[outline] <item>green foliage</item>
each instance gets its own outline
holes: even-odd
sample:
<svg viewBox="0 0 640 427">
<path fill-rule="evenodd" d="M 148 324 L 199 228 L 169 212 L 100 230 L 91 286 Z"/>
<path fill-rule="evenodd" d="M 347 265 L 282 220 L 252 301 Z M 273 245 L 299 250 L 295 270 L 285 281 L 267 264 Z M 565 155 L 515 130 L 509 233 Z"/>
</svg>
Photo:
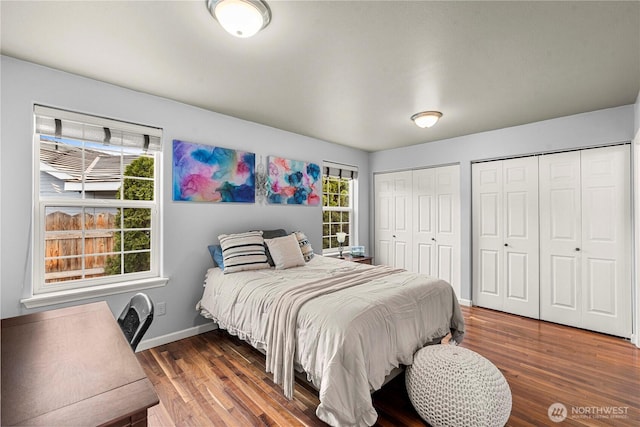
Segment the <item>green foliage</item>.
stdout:
<svg viewBox="0 0 640 427">
<path fill-rule="evenodd" d="M 349 179 L 345 179 L 333 176 L 323 176 L 323 206 L 330 208 L 350 208 L 350 187 L 351 183 Z M 349 212 L 337 210 L 325 210 L 323 213 L 323 249 L 326 249 L 339 247 L 335 234 L 341 231 L 348 232 L 349 228 Z M 349 237 L 347 234 L 347 240 L 343 246 L 349 246 Z"/>
<path fill-rule="evenodd" d="M 117 225 L 122 224 L 123 232 L 115 232 L 114 252 L 122 251 L 124 239 L 124 251 L 146 250 L 145 252 L 135 253 L 126 253 L 122 256 L 118 254 L 107 258 L 105 266 L 105 274 L 112 275 L 150 270 L 150 238 L 151 210 L 142 208 L 126 208 L 118 210 L 115 220 Z M 128 165 L 124 172 L 125 177 L 122 188 L 117 197 L 126 200 L 153 200 L 153 190 L 154 184 L 152 179 L 136 179 L 140 178 L 154 178 L 154 159 L 150 157 L 140 157 Z M 122 271 L 121 259 L 124 259 L 124 271 Z"/>
<path fill-rule="evenodd" d="M 323 206 L 334 207 L 349 207 L 349 187 L 350 183 L 348 179 L 343 179 L 335 177 L 323 177 Z"/>
</svg>

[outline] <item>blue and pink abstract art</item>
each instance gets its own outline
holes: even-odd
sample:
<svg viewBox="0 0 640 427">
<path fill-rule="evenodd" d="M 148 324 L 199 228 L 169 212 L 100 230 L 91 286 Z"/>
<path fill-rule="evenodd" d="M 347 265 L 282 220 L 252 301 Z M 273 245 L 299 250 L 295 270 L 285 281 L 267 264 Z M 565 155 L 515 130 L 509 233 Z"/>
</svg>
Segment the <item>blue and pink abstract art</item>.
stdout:
<svg viewBox="0 0 640 427">
<path fill-rule="evenodd" d="M 186 142 L 178 140 L 173 140 L 173 200 L 178 201 L 255 203 L 255 154 L 247 152 Z"/>
<path fill-rule="evenodd" d="M 320 182 L 321 175 L 320 168 L 317 164 L 293 160 L 270 156 L 268 160 L 268 192 L 267 199 L 269 203 L 276 204 L 295 204 L 315 206 L 320 205 L 322 188 Z"/>
</svg>

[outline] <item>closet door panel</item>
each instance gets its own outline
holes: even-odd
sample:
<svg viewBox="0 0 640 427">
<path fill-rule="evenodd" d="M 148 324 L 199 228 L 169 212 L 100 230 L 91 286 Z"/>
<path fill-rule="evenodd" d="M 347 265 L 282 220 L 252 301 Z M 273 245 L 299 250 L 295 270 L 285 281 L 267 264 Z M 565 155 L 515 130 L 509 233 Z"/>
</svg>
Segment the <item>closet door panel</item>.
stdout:
<svg viewBox="0 0 640 427">
<path fill-rule="evenodd" d="M 615 261 L 598 259 L 588 258 L 586 267 L 588 280 L 587 283 L 585 307 L 587 314 L 611 317 L 615 317 L 618 311 L 617 308 L 618 304 L 617 297 L 616 274 L 617 266 Z"/>
<path fill-rule="evenodd" d="M 526 253 L 517 253 L 513 251 L 505 254 L 506 258 L 506 292 L 506 296 L 508 299 L 526 302 L 530 297 L 530 289 L 528 278 L 528 266 L 529 260 Z"/>
<path fill-rule="evenodd" d="M 437 256 L 438 270 L 438 277 L 450 283 L 451 284 L 453 280 L 454 271 L 454 248 L 450 246 L 438 244 L 438 252 Z"/>
<path fill-rule="evenodd" d="M 500 270 L 500 255 L 499 251 L 487 249 L 481 249 L 479 256 L 479 293 L 476 301 L 477 305 L 483 306 L 489 308 L 502 309 L 502 302 L 500 280 L 499 274 Z"/>
<path fill-rule="evenodd" d="M 459 165 L 447 166 L 417 170 L 413 170 L 413 217 L 414 223 L 413 246 L 413 258 L 415 271 L 443 279 L 450 283 L 459 298 L 460 290 L 460 274 L 459 255 L 460 251 L 459 180 Z"/>
<path fill-rule="evenodd" d="M 492 192 L 488 193 L 480 194 L 479 200 L 480 204 L 479 208 L 480 222 L 480 237 L 484 239 L 498 239 L 502 240 L 502 234 L 501 225 L 498 223 L 501 216 L 501 208 L 502 194 L 497 192 Z"/>
<path fill-rule="evenodd" d="M 412 175 L 410 171 L 393 173 L 394 203 L 394 211 L 393 232 L 392 237 L 393 247 L 394 267 L 406 269 L 412 271 L 411 249 L 412 243 Z"/>
<path fill-rule="evenodd" d="M 502 205 L 503 201 L 502 190 L 502 161 L 472 164 L 472 217 L 473 237 L 472 241 L 473 251 L 473 296 L 474 304 L 488 308 L 502 310 L 504 305 L 504 298 L 502 289 L 503 273 L 501 258 L 503 249 Z"/>
<path fill-rule="evenodd" d="M 438 220 L 437 225 L 437 233 L 440 235 L 451 235 L 454 233 L 453 224 L 453 194 L 449 193 L 445 194 L 438 194 L 437 205 L 438 209 L 437 216 Z"/>
<path fill-rule="evenodd" d="M 434 262 L 437 270 L 436 276 L 445 280 L 451 284 L 459 299 L 460 296 L 460 177 L 459 165 L 453 165 L 444 167 L 435 168 L 434 173 L 436 209 L 435 229 L 436 258 Z"/>
<path fill-rule="evenodd" d="M 434 245 L 427 243 L 418 243 L 416 246 L 415 242 L 413 246 L 417 248 L 417 256 L 414 262 L 414 268 L 416 268 L 417 272 L 421 274 L 425 274 L 431 276 L 435 276 L 435 273 L 433 269 L 432 262 L 435 255 L 433 253 Z"/>
<path fill-rule="evenodd" d="M 585 279 L 582 298 L 583 314 L 583 327 L 605 333 L 627 337 L 631 336 L 631 256 L 630 191 L 630 147 L 626 145 L 586 150 L 581 152 L 582 204 L 582 254 L 583 260 L 582 275 Z"/>
<path fill-rule="evenodd" d="M 503 274 L 505 294 L 504 310 L 512 313 L 535 318 L 539 318 L 539 240 L 538 217 L 538 157 L 525 157 L 503 161 L 503 198 L 504 222 L 503 265 L 505 270 Z"/>
<path fill-rule="evenodd" d="M 433 195 L 422 194 L 416 198 L 416 203 L 417 215 L 414 217 L 417 221 L 417 235 L 425 235 L 429 238 L 433 236 L 434 232 L 433 226 L 435 222 L 432 213 L 434 209 L 433 204 Z"/>
<path fill-rule="evenodd" d="M 392 252 L 393 244 L 393 231 L 392 224 L 394 220 L 393 201 L 393 179 L 387 174 L 382 175 L 375 175 L 374 179 L 375 191 L 375 255 L 375 260 L 377 264 L 386 265 L 393 265 L 393 256 Z"/>
<path fill-rule="evenodd" d="M 391 242 L 389 240 L 377 239 L 376 240 L 375 255 L 376 263 L 380 265 L 391 265 L 393 264 L 391 252 L 392 246 Z"/>
<path fill-rule="evenodd" d="M 541 319 L 573 326 L 581 326 L 581 267 L 582 256 L 580 251 L 581 241 L 581 171 L 580 151 L 541 156 L 539 160 L 540 190 L 540 309 Z"/>
<path fill-rule="evenodd" d="M 397 172 L 399 173 L 380 174 L 374 175 L 375 195 L 375 257 L 376 263 L 411 270 L 411 260 L 409 256 L 411 245 L 411 212 L 411 172 Z"/>
<path fill-rule="evenodd" d="M 437 277 L 436 254 L 436 218 L 435 213 L 436 209 L 435 198 L 435 173 L 433 168 L 413 171 L 413 198 L 414 202 L 413 215 L 414 225 L 413 244 L 415 249 L 413 252 L 413 264 L 416 272 L 425 274 Z"/>
<path fill-rule="evenodd" d="M 394 265 L 392 265 L 396 268 L 400 268 L 410 270 L 409 260 L 408 256 L 407 256 L 409 252 L 409 248 L 406 242 L 402 241 L 394 241 Z"/>
<path fill-rule="evenodd" d="M 573 312 L 573 316 L 579 317 L 578 294 L 578 289 L 579 285 L 576 280 L 578 275 L 578 267 L 576 257 L 571 256 L 567 257 L 563 256 L 554 255 L 550 257 L 551 265 L 550 299 L 552 308 Z"/>
</svg>

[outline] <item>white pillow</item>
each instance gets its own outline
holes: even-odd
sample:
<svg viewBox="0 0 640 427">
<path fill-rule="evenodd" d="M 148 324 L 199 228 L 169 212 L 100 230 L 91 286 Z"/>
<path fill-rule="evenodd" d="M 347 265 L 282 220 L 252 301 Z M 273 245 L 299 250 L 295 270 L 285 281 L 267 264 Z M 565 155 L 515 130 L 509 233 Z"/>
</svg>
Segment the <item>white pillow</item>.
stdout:
<svg viewBox="0 0 640 427">
<path fill-rule="evenodd" d="M 276 269 L 285 269 L 293 267 L 305 265 L 305 261 L 301 251 L 295 234 L 291 234 L 287 236 L 264 240 L 268 247 Z"/>
</svg>

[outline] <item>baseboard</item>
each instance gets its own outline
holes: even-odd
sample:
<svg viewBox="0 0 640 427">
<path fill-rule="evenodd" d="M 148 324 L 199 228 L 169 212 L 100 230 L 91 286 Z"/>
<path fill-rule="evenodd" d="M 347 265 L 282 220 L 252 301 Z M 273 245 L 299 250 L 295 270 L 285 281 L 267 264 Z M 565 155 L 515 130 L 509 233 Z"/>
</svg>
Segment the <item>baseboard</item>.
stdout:
<svg viewBox="0 0 640 427">
<path fill-rule="evenodd" d="M 467 299 L 458 299 L 459 304 L 463 306 L 467 306 L 469 307 L 473 306 L 472 301 Z"/>
<path fill-rule="evenodd" d="M 141 341 L 137 347 L 136 352 L 145 350 L 193 336 L 214 330 L 218 328 L 217 324 L 212 322 L 206 324 L 200 325 L 165 335 Z"/>
</svg>

